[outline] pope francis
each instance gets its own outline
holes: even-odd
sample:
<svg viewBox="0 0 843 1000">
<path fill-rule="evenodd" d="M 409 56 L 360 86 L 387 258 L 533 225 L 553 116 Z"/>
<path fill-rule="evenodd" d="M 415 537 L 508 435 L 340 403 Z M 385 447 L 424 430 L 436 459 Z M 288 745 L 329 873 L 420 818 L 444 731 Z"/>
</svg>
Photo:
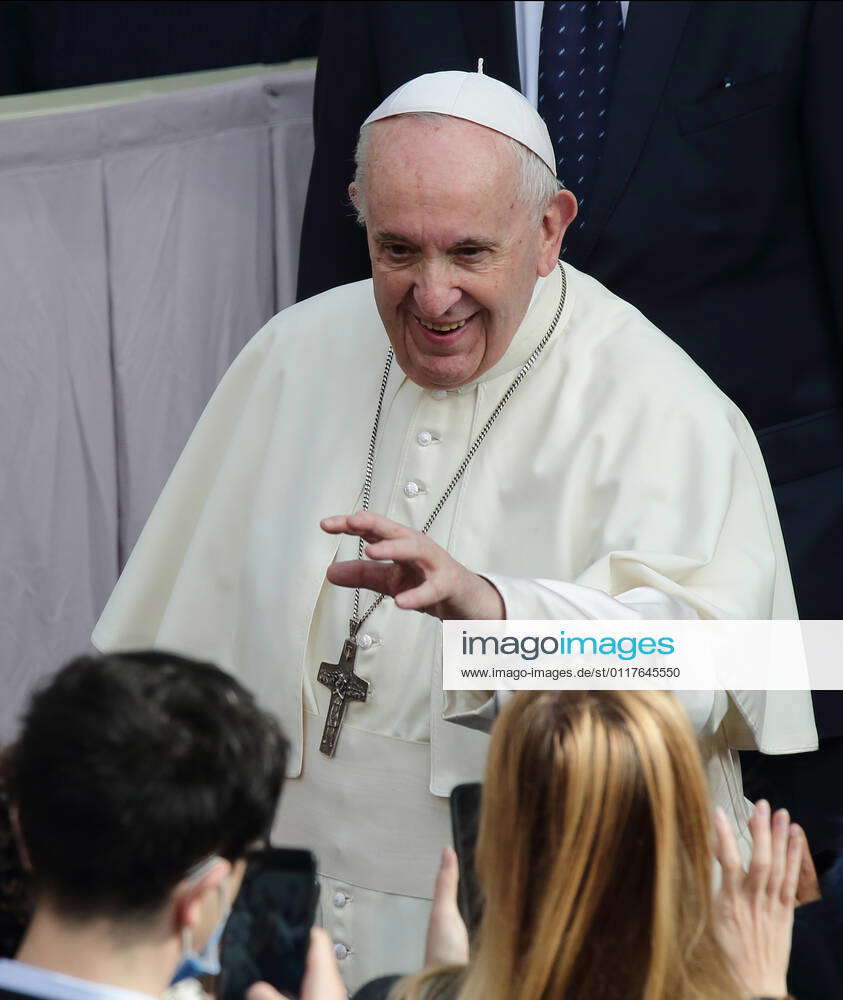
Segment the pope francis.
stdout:
<svg viewBox="0 0 843 1000">
<path fill-rule="evenodd" d="M 322 878 L 320 913 L 350 988 L 376 975 L 418 968 L 438 855 L 450 838 L 447 796 L 454 784 L 481 777 L 489 706 L 477 693 L 442 694 L 440 619 L 705 618 L 789 618 L 796 612 L 778 521 L 760 452 L 745 418 L 680 349 L 630 306 L 557 258 L 577 202 L 556 180 L 554 153 L 543 121 L 520 94 L 481 73 L 445 72 L 418 78 L 396 91 L 363 124 L 351 197 L 367 232 L 374 279 L 335 289 L 283 311 L 255 336 L 222 380 L 181 457 L 93 634 L 98 648 L 165 647 L 214 660 L 237 675 L 281 720 L 293 743 L 292 768 L 275 839 L 315 850 Z M 724 692 L 684 696 L 716 798 L 743 825 L 745 814 L 734 747 L 758 747 L 772 754 L 812 749 L 815 735 L 808 696 Z"/>
</svg>

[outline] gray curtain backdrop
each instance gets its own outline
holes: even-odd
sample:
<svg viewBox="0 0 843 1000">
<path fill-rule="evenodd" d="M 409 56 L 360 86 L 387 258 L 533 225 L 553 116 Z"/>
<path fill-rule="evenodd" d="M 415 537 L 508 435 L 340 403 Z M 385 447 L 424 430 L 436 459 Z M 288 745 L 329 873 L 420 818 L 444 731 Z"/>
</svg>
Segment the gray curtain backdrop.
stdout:
<svg viewBox="0 0 843 1000">
<path fill-rule="evenodd" d="M 294 301 L 300 227 L 312 153 L 311 120 L 313 69 L 305 67 L 99 108 L 0 121 L 0 743 L 12 737 L 30 690 L 71 656 L 90 649 L 90 632 L 164 483 L 213 389 L 242 346 L 272 314 Z"/>
</svg>

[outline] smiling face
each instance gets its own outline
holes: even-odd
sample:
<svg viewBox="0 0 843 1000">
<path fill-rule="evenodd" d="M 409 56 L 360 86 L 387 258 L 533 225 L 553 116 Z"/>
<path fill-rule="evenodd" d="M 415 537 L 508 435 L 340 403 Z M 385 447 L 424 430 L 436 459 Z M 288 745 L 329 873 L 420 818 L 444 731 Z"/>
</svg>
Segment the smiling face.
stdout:
<svg viewBox="0 0 843 1000">
<path fill-rule="evenodd" d="M 495 131 L 451 117 L 433 122 L 410 116 L 375 122 L 366 165 L 365 215 L 377 307 L 399 364 L 408 377 L 424 388 L 457 388 L 482 375 L 504 355 L 528 307 L 536 277 L 550 273 L 557 260 L 562 234 L 572 215 L 569 192 L 563 192 L 551 202 L 542 221 L 536 224 L 533 207 L 518 199 L 518 163 L 509 143 Z"/>
</svg>

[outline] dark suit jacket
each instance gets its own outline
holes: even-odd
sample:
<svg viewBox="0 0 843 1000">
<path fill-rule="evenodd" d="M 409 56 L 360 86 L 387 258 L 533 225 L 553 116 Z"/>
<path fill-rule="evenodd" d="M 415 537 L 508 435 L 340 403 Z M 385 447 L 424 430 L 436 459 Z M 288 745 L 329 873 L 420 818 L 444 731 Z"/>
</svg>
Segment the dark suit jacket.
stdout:
<svg viewBox="0 0 843 1000">
<path fill-rule="evenodd" d="M 566 236 L 564 258 L 631 302 L 681 346 L 743 410 L 757 433 L 773 484 L 802 618 L 843 618 L 843 131 L 839 127 L 842 93 L 843 3 L 649 2 L 635 0 L 630 6 L 618 63 L 602 162 L 584 229 Z M 412 3 L 328 4 L 315 99 L 316 150 L 303 232 L 299 290 L 301 297 L 369 275 L 365 243 L 344 194 L 352 175 L 356 133 L 367 114 L 398 85 L 421 73 L 445 69 L 472 69 L 483 55 L 487 72 L 519 88 L 513 4 L 507 3 Z M 824 735 L 843 732 L 843 701 L 835 696 L 817 700 L 818 722 Z"/>
<path fill-rule="evenodd" d="M 796 908 L 793 931 L 788 983 L 789 991 L 800 1000 L 830 1000 L 843 997 L 843 855 L 822 878 L 822 899 Z"/>
<path fill-rule="evenodd" d="M 790 992 L 800 1000 L 835 1000 L 843 995 L 843 956 L 841 952 L 841 920 L 835 908 L 825 898 L 796 908 L 791 953 L 787 979 Z"/>
</svg>

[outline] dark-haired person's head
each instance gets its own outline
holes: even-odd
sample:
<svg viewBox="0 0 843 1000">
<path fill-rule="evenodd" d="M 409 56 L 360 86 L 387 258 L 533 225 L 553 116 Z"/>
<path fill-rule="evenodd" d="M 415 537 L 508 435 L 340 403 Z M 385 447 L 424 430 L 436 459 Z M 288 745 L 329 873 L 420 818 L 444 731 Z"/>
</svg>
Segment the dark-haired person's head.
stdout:
<svg viewBox="0 0 843 1000">
<path fill-rule="evenodd" d="M 8 774 L 12 748 L 3 746 L 0 750 L 0 958 L 11 958 L 18 950 L 31 916 L 30 879 L 23 865 L 13 827 L 8 789 Z"/>
<path fill-rule="evenodd" d="M 86 978 L 115 983 L 114 975 L 73 960 L 72 935 L 86 927 L 108 927 L 112 940 L 160 942 L 164 981 L 172 972 L 182 951 L 199 952 L 215 927 L 219 926 L 239 884 L 248 847 L 267 838 L 282 787 L 288 745 L 276 722 L 234 678 L 214 666 L 159 651 L 78 657 L 32 698 L 11 762 L 9 783 L 22 849 L 31 872 L 36 912 L 18 959 Z M 119 984 L 156 992 L 163 973 L 159 968 L 157 976 Z M 58 956 L 56 934 L 68 934 L 66 957 Z"/>
</svg>

